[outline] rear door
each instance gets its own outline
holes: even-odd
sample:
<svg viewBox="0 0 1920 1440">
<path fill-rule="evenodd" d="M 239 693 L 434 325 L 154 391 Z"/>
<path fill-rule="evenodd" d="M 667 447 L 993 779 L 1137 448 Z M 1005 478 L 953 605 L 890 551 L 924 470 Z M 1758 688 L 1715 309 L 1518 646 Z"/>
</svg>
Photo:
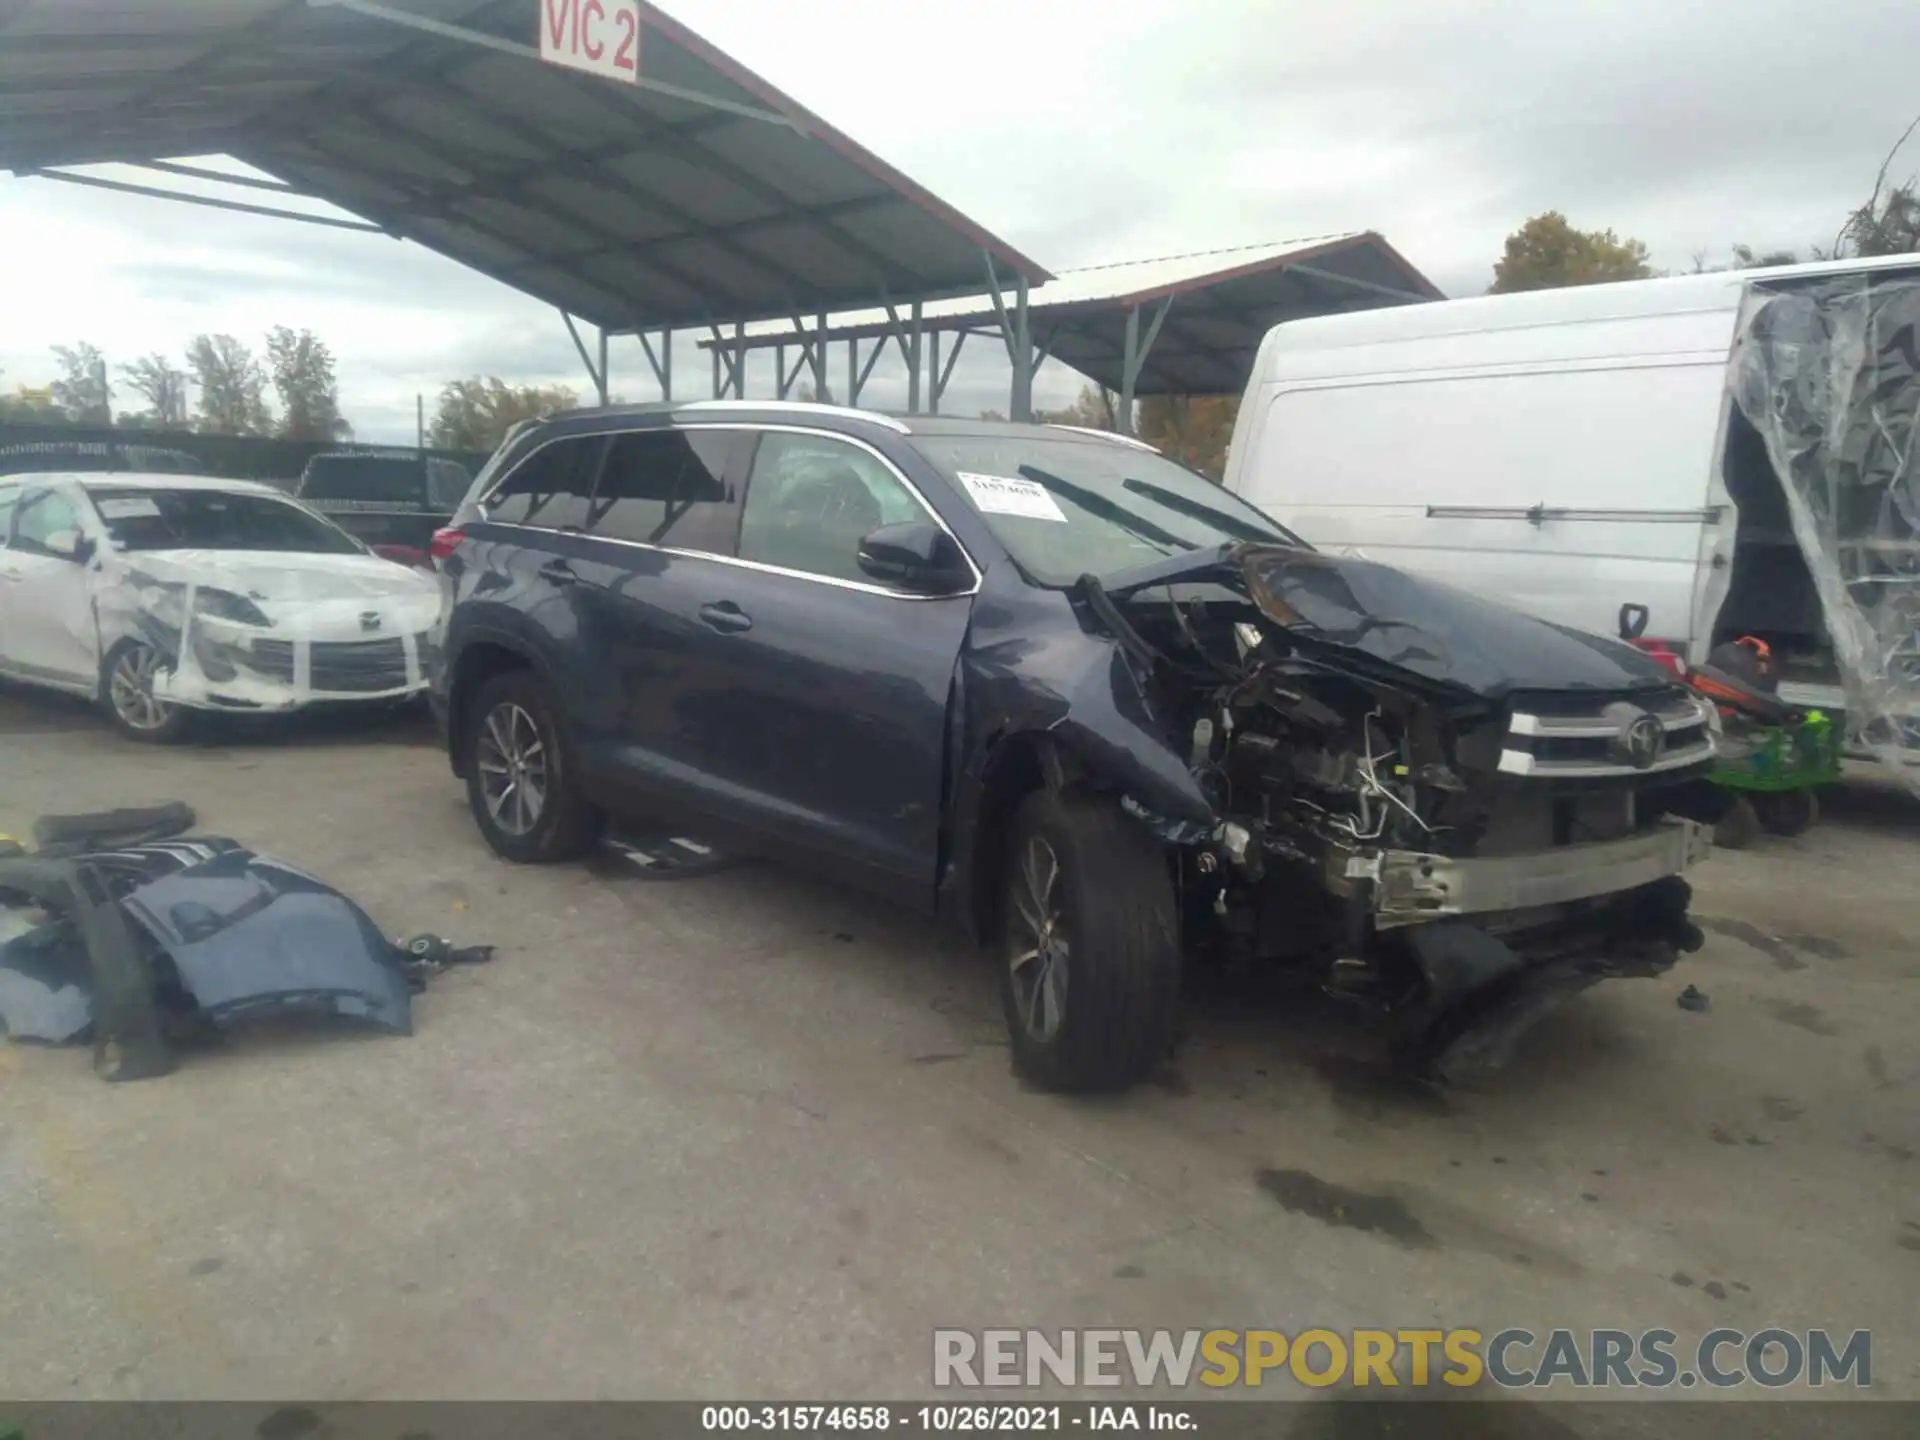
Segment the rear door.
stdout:
<svg viewBox="0 0 1920 1440">
<path fill-rule="evenodd" d="M 592 489 L 607 442 L 605 434 L 559 435 L 528 454 L 490 491 L 467 526 L 468 541 L 455 582 L 459 633 L 447 637 L 456 646 L 484 633 L 516 643 L 538 657 L 566 715 L 576 728 L 594 714 L 586 704 L 597 691 L 598 666 L 580 645 L 580 577 L 572 564 L 581 554 Z M 576 732 L 576 743 L 589 748 L 598 736 Z"/>
<path fill-rule="evenodd" d="M 701 619 L 713 569 L 734 552 L 743 452 L 752 437 L 738 428 L 671 427 L 663 420 L 611 437 L 584 528 L 569 561 L 580 579 L 574 602 L 581 651 L 594 657 L 595 673 L 579 699 L 595 749 L 586 762 L 637 790 L 653 808 L 753 825 L 759 810 L 739 795 L 722 768 L 713 766 L 701 743 L 702 700 L 714 683 L 724 635 Z"/>
</svg>

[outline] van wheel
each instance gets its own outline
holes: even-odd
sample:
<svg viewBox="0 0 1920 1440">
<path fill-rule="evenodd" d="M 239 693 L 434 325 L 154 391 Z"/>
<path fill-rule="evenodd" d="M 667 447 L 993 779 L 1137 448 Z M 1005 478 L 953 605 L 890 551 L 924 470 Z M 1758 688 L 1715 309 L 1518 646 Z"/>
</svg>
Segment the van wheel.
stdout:
<svg viewBox="0 0 1920 1440">
<path fill-rule="evenodd" d="M 1025 798 L 1012 819 L 999 915 L 1000 989 L 1017 1071 L 1039 1085 L 1061 1091 L 1122 1090 L 1152 1071 L 1171 1051 L 1178 1023 L 1181 953 L 1173 887 L 1163 848 L 1113 803 L 1097 797 L 1039 791 Z"/>
<path fill-rule="evenodd" d="M 1772 793 L 1760 797 L 1756 806 L 1760 823 L 1771 833 L 1785 837 L 1798 836 L 1813 826 L 1818 819 L 1818 803 L 1815 793 L 1808 789 Z"/>
<path fill-rule="evenodd" d="M 547 863 L 579 858 L 598 842 L 603 815 L 577 793 L 573 781 L 571 756 L 566 751 L 546 688 L 530 670 L 514 670 L 493 677 L 482 686 L 470 706 L 463 756 L 470 808 L 485 840 L 496 853 L 518 863 Z"/>
<path fill-rule="evenodd" d="M 102 661 L 99 703 L 117 730 L 127 738 L 144 743 L 169 743 L 181 739 L 192 725 L 193 712 L 180 704 L 160 699 L 154 693 L 155 681 L 169 666 L 150 644 L 130 637 L 117 643 Z"/>
</svg>

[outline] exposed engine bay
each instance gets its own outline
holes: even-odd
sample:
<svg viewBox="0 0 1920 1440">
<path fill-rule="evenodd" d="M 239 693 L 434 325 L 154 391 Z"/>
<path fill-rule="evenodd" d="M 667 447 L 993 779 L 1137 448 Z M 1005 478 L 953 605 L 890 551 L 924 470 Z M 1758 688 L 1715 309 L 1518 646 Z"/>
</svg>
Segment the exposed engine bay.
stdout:
<svg viewBox="0 0 1920 1440">
<path fill-rule="evenodd" d="M 1687 917 L 1689 890 L 1680 874 L 1703 856 L 1723 799 L 1703 778 L 1714 762 L 1713 709 L 1622 647 L 1557 629 L 1383 567 L 1280 547 L 1237 546 L 1163 580 L 1083 587 L 1086 603 L 1148 678 L 1149 702 L 1219 817 L 1217 828 L 1162 821 L 1133 801 L 1123 804 L 1178 848 L 1190 926 L 1237 957 L 1320 963 L 1335 994 L 1375 1001 L 1407 1017 L 1412 1060 L 1442 1078 L 1462 1080 L 1502 1059 L 1514 1038 L 1557 999 L 1609 975 L 1658 975 L 1702 939 Z"/>
</svg>

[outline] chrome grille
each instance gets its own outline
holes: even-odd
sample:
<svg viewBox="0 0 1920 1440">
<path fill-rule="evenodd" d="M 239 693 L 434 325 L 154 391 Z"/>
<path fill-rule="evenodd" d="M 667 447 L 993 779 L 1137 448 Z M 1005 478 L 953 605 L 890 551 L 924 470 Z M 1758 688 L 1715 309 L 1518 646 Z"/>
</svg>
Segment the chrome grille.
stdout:
<svg viewBox="0 0 1920 1440">
<path fill-rule="evenodd" d="M 1710 704 L 1687 691 L 1675 689 L 1657 695 L 1625 697 L 1541 696 L 1515 700 L 1498 768 L 1502 773 L 1523 777 L 1585 779 L 1666 773 L 1707 763 L 1715 756 Z"/>
</svg>

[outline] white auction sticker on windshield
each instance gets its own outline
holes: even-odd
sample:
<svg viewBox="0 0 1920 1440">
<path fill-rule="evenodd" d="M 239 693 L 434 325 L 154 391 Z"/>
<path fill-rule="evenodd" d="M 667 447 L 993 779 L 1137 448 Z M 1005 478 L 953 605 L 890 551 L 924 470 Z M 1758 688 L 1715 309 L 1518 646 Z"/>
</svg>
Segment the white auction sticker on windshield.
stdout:
<svg viewBox="0 0 1920 1440">
<path fill-rule="evenodd" d="M 103 519 L 110 520 L 159 516 L 161 512 L 157 504 L 153 499 L 143 496 L 126 497 L 103 497 L 95 502 Z"/>
<path fill-rule="evenodd" d="M 1042 485 L 1026 479 L 969 472 L 956 472 L 958 478 L 979 510 L 986 514 L 999 514 L 1066 523 L 1066 517 L 1052 496 Z"/>
</svg>

